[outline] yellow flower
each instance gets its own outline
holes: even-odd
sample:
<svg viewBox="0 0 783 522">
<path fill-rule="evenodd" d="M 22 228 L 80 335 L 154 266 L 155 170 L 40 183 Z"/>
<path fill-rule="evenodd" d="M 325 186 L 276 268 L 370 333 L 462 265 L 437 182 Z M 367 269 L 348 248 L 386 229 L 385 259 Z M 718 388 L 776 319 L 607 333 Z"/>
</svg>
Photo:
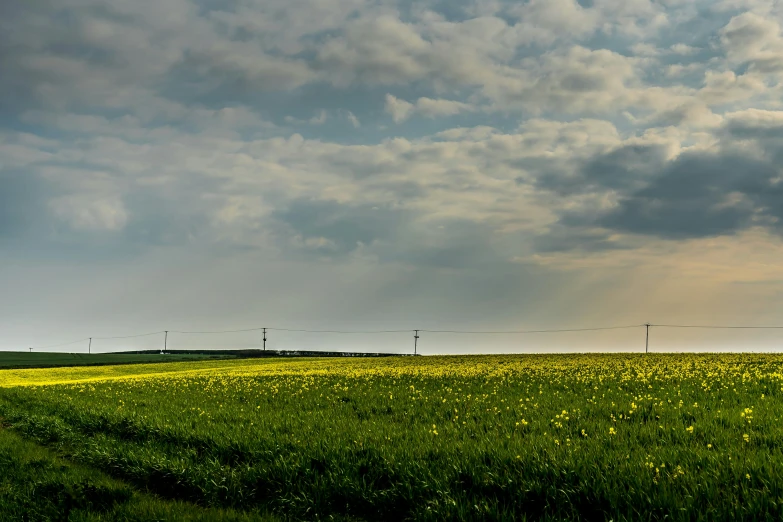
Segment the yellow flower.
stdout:
<svg viewBox="0 0 783 522">
<path fill-rule="evenodd" d="M 616 431 L 614 427 L 610 427 L 609 430 L 609 434 L 611 435 L 615 435 L 616 433 Z"/>
<path fill-rule="evenodd" d="M 686 431 L 690 432 L 688 433 L 693 433 L 694 429 L 694 427 L 692 426 L 688 426 L 690 427 L 686 428 Z"/>
</svg>

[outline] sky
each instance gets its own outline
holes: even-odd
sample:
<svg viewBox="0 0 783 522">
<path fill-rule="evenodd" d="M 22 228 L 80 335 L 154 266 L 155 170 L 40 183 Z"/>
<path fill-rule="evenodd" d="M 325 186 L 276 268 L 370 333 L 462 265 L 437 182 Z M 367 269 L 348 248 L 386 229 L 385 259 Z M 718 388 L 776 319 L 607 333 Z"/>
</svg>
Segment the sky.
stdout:
<svg viewBox="0 0 783 522">
<path fill-rule="evenodd" d="M 89 337 L 125 336 L 144 332 L 270 328 L 354 330 L 526 330 L 652 324 L 715 325 L 783 325 L 783 2 L 772 0 L 417 0 L 41 0 L 0 3 L 0 349 L 27 350 Z M 420 334 L 421 353 L 524 351 L 644 351 L 645 329 L 517 335 Z M 707 330 L 652 327 L 650 351 L 776 350 L 783 346 L 783 330 Z M 274 331 L 267 348 L 412 351 L 412 334 L 310 334 Z M 171 334 L 169 347 L 259 347 L 259 332 L 218 335 Z M 142 338 L 94 341 L 93 351 L 159 347 L 162 334 Z M 85 351 L 85 342 L 50 350 Z"/>
</svg>

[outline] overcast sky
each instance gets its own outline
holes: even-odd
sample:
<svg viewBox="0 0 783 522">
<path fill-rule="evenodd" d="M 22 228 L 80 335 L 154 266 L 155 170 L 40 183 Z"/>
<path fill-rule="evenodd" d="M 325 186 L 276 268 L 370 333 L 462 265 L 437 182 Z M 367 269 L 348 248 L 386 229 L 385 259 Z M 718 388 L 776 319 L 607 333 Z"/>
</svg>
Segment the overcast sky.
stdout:
<svg viewBox="0 0 783 522">
<path fill-rule="evenodd" d="M 27 349 L 81 338 L 173 330 L 215 330 L 239 328 L 504 330 L 606 326 L 647 323 L 756 325 L 783 324 L 783 3 L 773 0 L 546 0 L 542 1 L 454 0 L 40 0 L 0 3 L 0 349 Z M 644 350 L 644 328 L 599 333 L 473 336 L 421 334 L 424 353 L 513 350 Z M 783 345 L 783 331 L 680 331 L 652 329 L 651 349 L 769 349 Z M 411 335 L 307 336 L 274 332 L 268 347 L 411 350 Z M 228 336 L 171 336 L 171 346 L 258 347 L 259 333 Z M 161 335 L 137 340 L 96 342 L 95 351 L 161 345 Z M 83 351 L 84 343 L 55 350 Z"/>
</svg>

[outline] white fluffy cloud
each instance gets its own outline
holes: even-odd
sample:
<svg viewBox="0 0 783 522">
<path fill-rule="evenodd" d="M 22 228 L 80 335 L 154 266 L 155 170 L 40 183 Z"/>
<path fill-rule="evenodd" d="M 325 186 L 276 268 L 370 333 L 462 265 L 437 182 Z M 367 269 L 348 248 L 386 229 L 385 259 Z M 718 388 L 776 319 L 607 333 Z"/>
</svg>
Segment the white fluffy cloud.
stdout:
<svg viewBox="0 0 783 522">
<path fill-rule="evenodd" d="M 720 31 L 721 41 L 726 50 L 728 60 L 740 64 L 750 64 L 752 68 L 763 73 L 783 71 L 783 38 L 778 20 L 766 18 L 751 12 L 747 12 L 732 18 L 728 24 Z"/>
<path fill-rule="evenodd" d="M 432 118 L 451 116 L 464 112 L 471 112 L 475 110 L 475 107 L 467 103 L 443 99 L 435 99 L 424 97 L 419 98 L 415 104 L 395 97 L 390 94 L 386 94 L 385 111 L 392 116 L 393 122 L 398 123 L 407 119 L 415 113 L 420 114 L 425 117 Z"/>
<path fill-rule="evenodd" d="M 413 104 L 404 100 L 399 99 L 390 94 L 386 94 L 385 111 L 391 115 L 394 122 L 400 122 L 405 120 L 412 114 L 415 109 Z"/>
</svg>

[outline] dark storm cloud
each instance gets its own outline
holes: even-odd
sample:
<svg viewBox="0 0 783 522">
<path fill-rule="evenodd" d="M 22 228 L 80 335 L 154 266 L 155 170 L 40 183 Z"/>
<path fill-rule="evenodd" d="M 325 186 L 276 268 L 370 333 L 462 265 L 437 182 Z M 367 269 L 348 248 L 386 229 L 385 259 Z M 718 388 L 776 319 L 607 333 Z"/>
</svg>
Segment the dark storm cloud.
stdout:
<svg viewBox="0 0 783 522">
<path fill-rule="evenodd" d="M 538 188 L 550 191 L 562 196 L 575 195 L 598 191 L 615 190 L 625 192 L 643 186 L 646 180 L 661 170 L 665 163 L 665 149 L 657 145 L 627 145 L 586 160 L 581 166 L 571 169 L 552 170 L 538 177 L 535 182 Z"/>
<path fill-rule="evenodd" d="M 717 208 L 718 201 L 706 195 L 705 197 L 686 199 L 680 198 L 670 201 L 641 197 L 631 197 L 624 200 L 619 209 L 602 217 L 597 223 L 611 229 L 620 231 L 654 236 L 670 239 L 686 239 L 731 234 L 748 225 L 751 213 L 748 209 L 728 208 Z"/>
<path fill-rule="evenodd" d="M 55 2 L 43 1 L 18 3 L 4 1 L 0 13 L 0 117 L 15 117 L 26 110 L 47 107 L 60 109 L 73 104 L 95 106 L 132 80 L 139 81 L 129 73 L 130 51 L 98 44 L 87 36 L 87 25 L 98 18 L 124 24 L 129 21 L 115 14 L 110 6 L 81 6 L 77 9 Z"/>
<path fill-rule="evenodd" d="M 2 36 L 3 31 L 0 25 L 0 119 L 4 120 L 15 117 L 25 110 L 39 106 L 42 101 L 41 86 L 52 85 L 57 81 L 57 75 L 52 72 L 33 70 L 25 66 L 25 58 L 17 45 Z"/>
<path fill-rule="evenodd" d="M 778 123 L 764 124 L 761 122 L 738 118 L 732 118 L 725 126 L 722 133 L 724 139 L 729 138 L 758 140 L 763 144 L 767 144 L 771 142 L 783 149 L 783 118 Z"/>
<path fill-rule="evenodd" d="M 593 230 L 580 228 L 580 223 L 576 223 L 572 226 L 567 226 L 561 220 L 561 224 L 555 225 L 549 233 L 534 238 L 533 243 L 536 252 L 549 253 L 567 252 L 574 250 L 586 252 L 595 252 L 633 248 L 633 246 L 624 242 L 613 240 L 610 232 L 603 230 Z"/>
<path fill-rule="evenodd" d="M 783 188 L 774 181 L 778 174 L 778 168 L 766 161 L 732 153 L 710 154 L 685 152 L 671 162 L 643 188 L 626 192 L 620 197 L 618 206 L 606 212 L 569 212 L 562 215 L 560 223 L 570 227 L 598 226 L 611 230 L 678 240 L 732 234 L 753 225 L 766 225 L 780 228 L 774 218 L 783 216 L 781 200 Z M 584 238 L 578 234 L 570 243 L 577 247 Z M 547 237 L 544 242 L 556 240 Z"/>
<path fill-rule="evenodd" d="M 581 170 L 582 175 L 588 183 L 606 188 L 620 190 L 627 190 L 635 187 L 644 182 L 645 178 L 665 164 L 665 148 L 657 145 L 628 145 L 597 157 L 587 162 Z"/>
</svg>

